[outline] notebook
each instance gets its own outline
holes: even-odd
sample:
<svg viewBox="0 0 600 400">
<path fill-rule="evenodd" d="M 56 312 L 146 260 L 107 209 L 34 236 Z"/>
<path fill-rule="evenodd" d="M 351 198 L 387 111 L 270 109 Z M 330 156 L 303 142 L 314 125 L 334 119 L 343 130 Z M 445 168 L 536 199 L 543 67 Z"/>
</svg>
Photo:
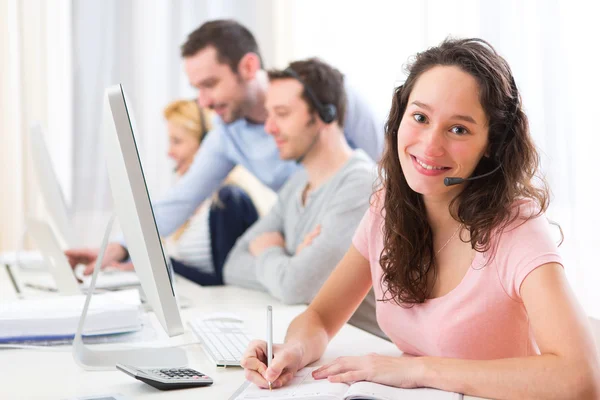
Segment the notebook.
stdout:
<svg viewBox="0 0 600 400">
<path fill-rule="evenodd" d="M 0 304 L 0 342 L 16 342 L 38 340 L 46 340 L 70 338 L 74 337 L 85 300 L 85 295 L 75 295 L 71 296 L 57 296 L 14 301 Z M 93 295 L 84 326 L 83 334 L 89 336 L 115 334 L 135 331 L 142 328 L 141 322 L 139 293 L 136 289 L 118 292 Z"/>
<path fill-rule="evenodd" d="M 331 383 L 326 380 L 316 380 L 312 378 L 312 371 L 317 368 L 304 368 L 296 373 L 294 377 L 285 387 L 272 390 L 258 388 L 256 385 L 250 384 L 234 398 L 235 400 L 260 399 L 283 400 L 351 400 L 355 399 L 376 400 L 460 400 L 464 398 L 462 394 L 427 388 L 407 389 L 402 389 L 374 383 L 361 381 L 352 384 L 338 383 Z"/>
</svg>

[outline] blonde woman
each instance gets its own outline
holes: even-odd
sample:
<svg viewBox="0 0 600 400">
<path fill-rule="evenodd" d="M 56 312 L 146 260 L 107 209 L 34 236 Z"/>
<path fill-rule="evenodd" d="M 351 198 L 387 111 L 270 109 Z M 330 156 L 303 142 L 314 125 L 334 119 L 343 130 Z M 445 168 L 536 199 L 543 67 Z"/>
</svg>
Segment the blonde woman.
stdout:
<svg viewBox="0 0 600 400">
<path fill-rule="evenodd" d="M 167 239 L 168 250 L 174 270 L 181 275 L 202 285 L 223 285 L 222 269 L 226 257 L 236 241 L 258 218 L 258 212 L 246 191 L 240 185 L 243 174 L 232 174 L 215 194 L 212 199 L 208 199 L 200 205 L 194 214 Z M 205 137 L 211 129 L 211 112 L 198 106 L 195 100 L 179 100 L 171 103 L 164 109 L 164 116 L 168 125 L 169 145 L 168 156 L 175 161 L 174 171 L 178 180 L 184 179 Z M 132 262 L 109 264 L 121 269 L 133 269 Z"/>
<path fill-rule="evenodd" d="M 248 194 L 232 179 L 227 179 L 227 184 L 220 188 L 213 198 L 203 202 L 194 215 L 169 238 L 169 246 L 174 271 L 202 285 L 223 285 L 222 269 L 226 257 L 238 238 L 258 219 L 258 213 Z M 204 139 L 211 128 L 212 113 L 207 109 L 201 109 L 195 100 L 178 100 L 165 107 L 164 115 L 168 125 L 169 143 L 168 156 L 175 161 L 175 172 L 179 179 L 183 179 Z"/>
</svg>

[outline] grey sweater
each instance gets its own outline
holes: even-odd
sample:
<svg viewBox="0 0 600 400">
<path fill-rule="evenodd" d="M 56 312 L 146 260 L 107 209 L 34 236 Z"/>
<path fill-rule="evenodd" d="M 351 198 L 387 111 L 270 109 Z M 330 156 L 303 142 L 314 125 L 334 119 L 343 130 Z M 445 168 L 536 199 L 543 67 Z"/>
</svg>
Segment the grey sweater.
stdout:
<svg viewBox="0 0 600 400">
<path fill-rule="evenodd" d="M 375 177 L 374 162 L 361 150 L 355 150 L 350 159 L 335 175 L 309 195 L 304 206 L 301 198 L 308 181 L 307 172 L 303 169 L 294 174 L 279 191 L 277 201 L 270 212 L 258 221 L 239 239 L 227 258 L 223 273 L 225 283 L 267 292 L 287 304 L 309 304 L 335 267 L 350 247 L 353 235 L 361 219 L 368 207 Z M 374 294 L 372 290 L 349 322 L 379 336 L 384 336 L 376 322 Z M 280 232 L 285 239 L 285 248 L 273 247 L 266 250 L 257 258 L 249 253 L 249 243 L 265 232 Z M 320 223 L 321 231 L 311 244 L 296 255 L 296 248 Z"/>
</svg>

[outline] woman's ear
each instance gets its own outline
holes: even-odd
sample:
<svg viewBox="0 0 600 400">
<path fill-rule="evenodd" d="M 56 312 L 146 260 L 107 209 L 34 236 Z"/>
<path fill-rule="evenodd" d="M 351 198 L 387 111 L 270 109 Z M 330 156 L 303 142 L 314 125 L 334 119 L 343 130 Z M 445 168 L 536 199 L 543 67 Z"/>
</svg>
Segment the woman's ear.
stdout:
<svg viewBox="0 0 600 400">
<path fill-rule="evenodd" d="M 494 150 L 495 152 L 494 144 L 490 142 L 491 143 L 488 143 L 486 150 L 483 157 L 490 158 L 495 154 Z"/>
</svg>

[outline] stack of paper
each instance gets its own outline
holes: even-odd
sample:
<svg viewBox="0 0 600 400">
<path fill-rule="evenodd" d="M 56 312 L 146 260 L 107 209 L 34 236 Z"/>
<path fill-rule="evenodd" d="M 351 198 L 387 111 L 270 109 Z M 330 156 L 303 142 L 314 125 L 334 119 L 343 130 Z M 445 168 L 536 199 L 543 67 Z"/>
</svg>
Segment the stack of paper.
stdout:
<svg viewBox="0 0 600 400">
<path fill-rule="evenodd" d="M 76 332 L 85 300 L 85 295 L 75 295 L 73 296 L 61 296 L 14 301 L 0 305 L 0 342 L 6 342 L 59 339 L 73 337 Z M 137 289 L 118 292 L 93 295 L 84 326 L 83 334 L 91 336 L 130 332 L 141 329 L 141 320 L 139 295 Z"/>
<path fill-rule="evenodd" d="M 18 265 L 22 267 L 33 269 L 41 269 L 46 268 L 44 260 L 42 255 L 37 251 L 22 251 L 20 252 L 4 252 L 0 253 L 0 264 L 13 265 Z"/>
</svg>

